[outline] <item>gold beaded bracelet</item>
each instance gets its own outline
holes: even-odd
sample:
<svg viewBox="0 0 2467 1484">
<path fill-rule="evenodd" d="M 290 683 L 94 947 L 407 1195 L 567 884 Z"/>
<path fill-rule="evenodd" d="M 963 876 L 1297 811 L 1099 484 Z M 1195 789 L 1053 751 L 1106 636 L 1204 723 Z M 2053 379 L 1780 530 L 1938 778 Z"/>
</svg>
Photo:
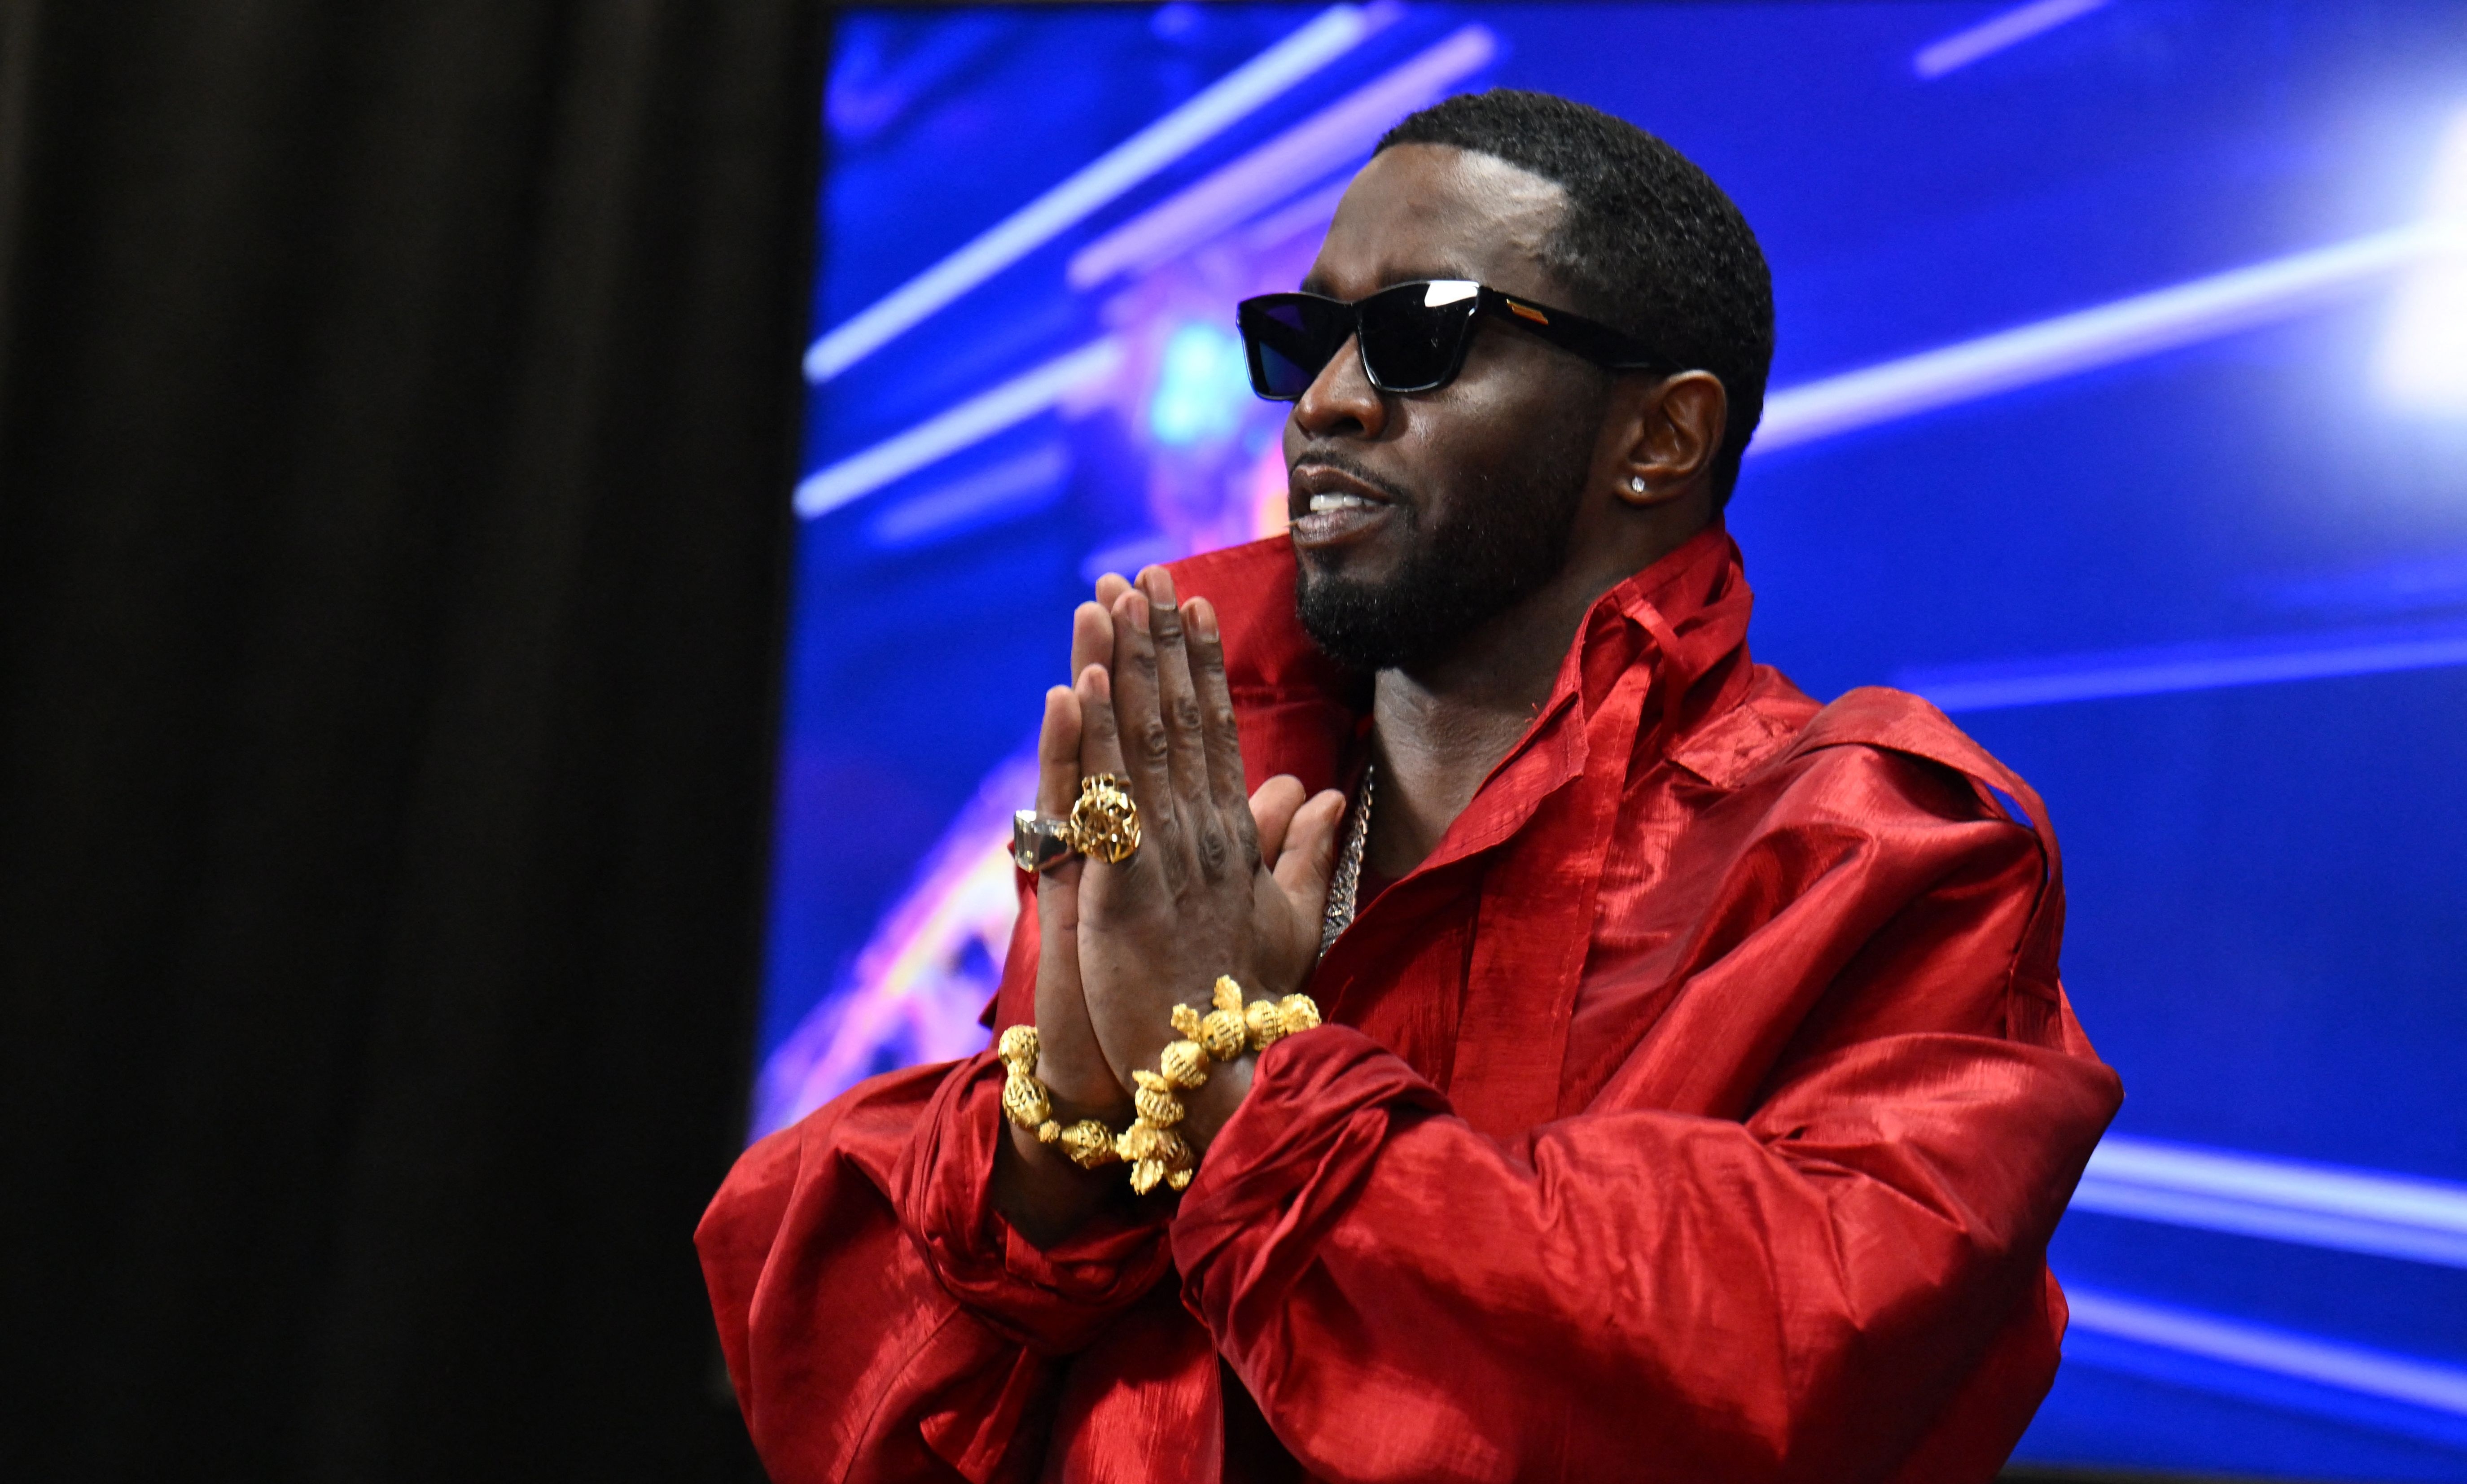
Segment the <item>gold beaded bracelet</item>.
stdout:
<svg viewBox="0 0 2467 1484">
<path fill-rule="evenodd" d="M 1003 1111 L 1013 1124 L 1035 1135 L 1040 1142 L 1056 1146 L 1080 1168 L 1092 1170 L 1116 1161 L 1116 1135 L 1100 1120 L 1083 1119 L 1066 1127 L 1053 1118 L 1050 1091 L 1033 1073 L 1041 1046 L 1035 1026 L 1020 1023 L 1003 1031 L 996 1050 L 1007 1072 L 1002 1097 Z"/>
<path fill-rule="evenodd" d="M 1261 1050 L 1279 1039 L 1322 1023 L 1318 1006 L 1306 996 L 1295 993 L 1277 1002 L 1262 999 L 1244 1006 L 1240 985 L 1229 976 L 1219 976 L 1212 989 L 1213 1009 L 1204 1017 L 1188 1004 L 1175 1005 L 1170 1022 L 1181 1038 L 1166 1046 L 1158 1071 L 1135 1070 L 1135 1122 L 1118 1137 L 1113 1151 L 1129 1168 L 1133 1190 L 1144 1196 L 1162 1182 L 1176 1192 L 1188 1187 L 1194 1176 L 1198 1158 L 1175 1128 L 1187 1113 L 1178 1093 L 1201 1088 L 1208 1079 L 1211 1059 L 1227 1062 L 1248 1050 Z"/>
</svg>

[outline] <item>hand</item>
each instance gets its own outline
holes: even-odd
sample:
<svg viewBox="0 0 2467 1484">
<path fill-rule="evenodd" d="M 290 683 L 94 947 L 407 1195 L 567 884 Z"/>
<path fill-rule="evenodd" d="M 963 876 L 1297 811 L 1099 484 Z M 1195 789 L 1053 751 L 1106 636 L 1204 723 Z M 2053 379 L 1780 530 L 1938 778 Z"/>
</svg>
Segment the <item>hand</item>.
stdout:
<svg viewBox="0 0 2467 1484">
<path fill-rule="evenodd" d="M 1086 1116 L 1119 1125 L 1129 1120 L 1128 1077 L 1117 1077 L 1104 1057 L 1089 1019 L 1081 978 L 1078 934 L 1080 886 L 1085 861 L 1075 857 L 1039 875 L 1036 885 L 1040 951 L 1036 983 L 1035 1021 L 1041 1044 L 1038 1072 L 1054 1100 L 1057 1117 L 1066 1124 Z M 1083 742 L 1079 701 L 1072 686 L 1060 685 L 1048 690 L 1038 747 L 1037 811 L 1050 816 L 1069 816 L 1081 789 Z M 1071 675 L 1111 663 L 1115 631 L 1106 605 L 1130 590 L 1126 580 L 1109 573 L 1098 587 L 1098 601 L 1082 603 L 1074 615 Z"/>
<path fill-rule="evenodd" d="M 1037 1074 L 1047 1087 L 1055 1118 L 1066 1125 L 1091 1116 L 1118 1129 L 1132 1118 L 1126 1080 L 1115 1077 L 1095 1036 L 1082 989 L 1077 936 L 1082 861 L 1075 858 L 1040 874 L 1035 887 L 1040 933 L 1034 1020 L 1041 1040 Z M 992 1197 L 996 1208 L 1028 1240 L 1043 1248 L 1068 1235 L 1108 1202 L 1121 1201 L 1126 1191 L 1118 1167 L 1082 1171 L 1059 1151 L 1005 1120 L 1006 1138 L 997 1147 Z M 1047 692 L 1038 746 L 1037 811 L 1067 817 L 1080 791 L 1082 744 L 1080 708 L 1073 687 L 1059 685 Z M 1098 601 L 1081 604 L 1074 616 L 1070 674 L 1111 662 L 1114 627 L 1105 604 L 1130 589 L 1124 578 L 1109 573 L 1098 586 Z"/>
<path fill-rule="evenodd" d="M 1333 789 L 1306 800 L 1297 779 L 1272 778 L 1250 799 L 1215 616 L 1204 598 L 1179 609 L 1169 573 L 1152 567 L 1111 603 L 1111 663 L 1083 666 L 1075 689 L 1081 725 L 1081 767 L 1124 776 L 1143 821 L 1143 844 L 1125 863 L 1085 862 L 1076 895 L 1078 966 L 1091 1025 L 1119 1082 L 1128 1086 L 1133 1069 L 1152 1069 L 1172 1033 L 1168 1015 L 1176 1002 L 1204 1008 L 1218 975 L 1234 976 L 1249 999 L 1280 997 L 1302 989 L 1315 966 L 1325 895 L 1345 798 Z M 1202 1148 L 1248 1088 L 1248 1058 L 1224 1068 L 1189 1099 L 1187 1135 Z"/>
</svg>

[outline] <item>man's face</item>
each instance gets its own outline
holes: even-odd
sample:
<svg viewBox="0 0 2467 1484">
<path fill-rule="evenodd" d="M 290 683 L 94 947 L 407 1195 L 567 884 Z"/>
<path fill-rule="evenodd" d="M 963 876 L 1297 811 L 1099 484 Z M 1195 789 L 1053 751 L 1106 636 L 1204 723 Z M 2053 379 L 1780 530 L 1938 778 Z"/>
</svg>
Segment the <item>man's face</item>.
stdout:
<svg viewBox="0 0 2467 1484">
<path fill-rule="evenodd" d="M 1457 379 L 1431 393 L 1383 395 L 1366 381 L 1355 347 L 1345 347 L 1296 406 L 1283 433 L 1301 619 L 1321 646 L 1341 662 L 1364 670 L 1406 666 L 1442 655 L 1468 631 L 1541 588 L 1566 565 L 1571 528 L 1591 464 L 1611 378 L 1588 362 L 1494 322 L 1482 323 Z M 1545 304 L 1566 304 L 1569 294 L 1541 256 L 1566 204 L 1558 186 L 1487 155 L 1440 146 L 1401 145 L 1378 155 L 1349 186 L 1303 289 L 1350 302 L 1398 282 L 1467 278 Z"/>
</svg>

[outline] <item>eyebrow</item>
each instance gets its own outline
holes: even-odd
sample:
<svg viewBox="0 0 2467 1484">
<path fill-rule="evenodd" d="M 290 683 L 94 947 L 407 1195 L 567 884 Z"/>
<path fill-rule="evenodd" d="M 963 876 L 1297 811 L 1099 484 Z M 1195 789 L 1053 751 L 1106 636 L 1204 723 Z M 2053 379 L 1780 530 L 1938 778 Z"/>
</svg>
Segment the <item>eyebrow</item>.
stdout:
<svg viewBox="0 0 2467 1484">
<path fill-rule="evenodd" d="M 1433 281 L 1478 281 L 1473 274 L 1459 268 L 1426 266 L 1382 273 L 1372 293 L 1404 283 Z M 1324 278 L 1315 269 L 1298 285 L 1301 292 L 1334 298 Z"/>
</svg>

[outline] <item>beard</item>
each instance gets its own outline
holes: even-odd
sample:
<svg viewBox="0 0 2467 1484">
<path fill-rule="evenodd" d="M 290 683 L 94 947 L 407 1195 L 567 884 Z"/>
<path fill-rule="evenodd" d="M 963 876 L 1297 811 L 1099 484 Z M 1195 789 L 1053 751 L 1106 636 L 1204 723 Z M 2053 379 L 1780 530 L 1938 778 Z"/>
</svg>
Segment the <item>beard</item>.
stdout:
<svg viewBox="0 0 2467 1484">
<path fill-rule="evenodd" d="M 1340 664 L 1366 673 L 1392 668 L 1412 669 L 1458 645 L 1470 632 L 1541 589 L 1561 572 L 1592 457 L 1591 432 L 1561 426 L 1529 445 L 1530 459 L 1517 470 L 1489 472 L 1454 517 L 1426 525 L 1422 504 L 1398 498 L 1392 506 L 1403 528 L 1406 555 L 1392 575 L 1377 581 L 1320 570 L 1306 557 L 1299 565 L 1296 593 L 1300 620 L 1318 646 Z M 1322 461 L 1369 482 L 1369 473 L 1344 460 L 1322 454 Z"/>
</svg>

